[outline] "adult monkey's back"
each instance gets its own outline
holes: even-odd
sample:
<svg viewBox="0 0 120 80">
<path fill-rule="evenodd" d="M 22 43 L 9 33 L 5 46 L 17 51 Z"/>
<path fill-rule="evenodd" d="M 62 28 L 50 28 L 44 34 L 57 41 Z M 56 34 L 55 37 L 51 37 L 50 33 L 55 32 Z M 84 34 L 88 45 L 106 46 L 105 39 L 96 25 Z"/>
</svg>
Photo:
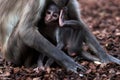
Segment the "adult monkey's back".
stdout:
<svg viewBox="0 0 120 80">
<path fill-rule="evenodd" d="M 58 49 L 51 43 L 46 39 L 39 33 L 38 28 L 41 26 L 37 24 L 41 18 L 41 15 L 44 11 L 46 7 L 52 0 L 11 0 L 13 1 L 7 0 L 1 0 L 0 3 L 0 40 L 2 44 L 2 53 L 3 53 L 6 60 L 11 62 L 18 66 L 24 65 L 29 67 L 30 66 L 35 65 L 33 64 L 37 63 L 38 57 L 42 54 L 44 54 L 52 58 L 60 65 L 71 71 L 77 72 L 77 69 L 81 69 L 82 71 L 86 70 L 82 66 L 78 64 L 71 58 L 65 54 L 65 53 Z M 55 0 L 55 2 L 60 3 L 62 2 L 62 5 L 59 6 L 63 7 L 68 2 L 65 2 L 70 0 Z"/>
</svg>

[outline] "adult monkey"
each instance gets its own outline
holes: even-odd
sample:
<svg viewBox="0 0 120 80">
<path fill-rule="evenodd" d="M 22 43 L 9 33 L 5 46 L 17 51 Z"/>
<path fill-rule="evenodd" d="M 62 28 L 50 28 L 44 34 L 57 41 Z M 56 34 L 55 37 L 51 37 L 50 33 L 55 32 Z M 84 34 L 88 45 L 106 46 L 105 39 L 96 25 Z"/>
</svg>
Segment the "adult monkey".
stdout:
<svg viewBox="0 0 120 80">
<path fill-rule="evenodd" d="M 68 70 L 69 70 L 73 71 L 77 73 L 77 70 L 80 69 L 85 72 L 85 68 L 77 63 L 63 52 L 57 48 L 41 35 L 38 30 L 40 26 L 40 25 L 37 24 L 41 18 L 42 12 L 44 12 L 46 7 L 52 0 L 12 0 L 12 2 L 9 0 L 1 0 L 0 3 L 0 40 L 2 44 L 2 52 L 4 55 L 6 60 L 11 62 L 15 64 L 17 66 L 25 65 L 26 66 L 30 66 L 36 63 L 37 63 L 38 57 L 42 54 L 44 54 L 52 58 L 60 65 L 64 67 Z M 60 2 L 60 7 L 64 7 L 66 5 L 68 0 L 53 0 L 59 4 Z"/>
</svg>

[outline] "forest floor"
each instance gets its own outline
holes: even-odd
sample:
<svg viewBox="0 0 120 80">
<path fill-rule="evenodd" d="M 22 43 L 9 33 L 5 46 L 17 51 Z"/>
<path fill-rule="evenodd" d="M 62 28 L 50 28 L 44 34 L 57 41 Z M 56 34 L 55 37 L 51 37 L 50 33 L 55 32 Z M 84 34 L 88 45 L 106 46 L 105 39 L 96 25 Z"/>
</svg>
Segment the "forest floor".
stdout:
<svg viewBox="0 0 120 80">
<path fill-rule="evenodd" d="M 81 16 L 82 18 L 89 27 L 92 32 L 96 37 L 107 53 L 119 59 L 120 59 L 120 1 L 118 0 L 78 0 L 81 4 Z M 20 67 L 15 67 L 11 66 L 2 59 L 0 57 L 0 80 L 120 80 L 120 65 L 118 65 L 114 63 L 110 63 L 106 65 L 99 65 L 92 62 L 86 61 L 80 61 L 79 63 L 84 66 L 88 69 L 86 73 L 82 76 L 69 72 L 62 68 L 58 66 L 59 67 L 53 67 L 49 70 L 51 71 L 45 70 L 46 71 L 40 70 L 35 70 L 32 68 L 25 68 L 24 66 Z"/>
</svg>

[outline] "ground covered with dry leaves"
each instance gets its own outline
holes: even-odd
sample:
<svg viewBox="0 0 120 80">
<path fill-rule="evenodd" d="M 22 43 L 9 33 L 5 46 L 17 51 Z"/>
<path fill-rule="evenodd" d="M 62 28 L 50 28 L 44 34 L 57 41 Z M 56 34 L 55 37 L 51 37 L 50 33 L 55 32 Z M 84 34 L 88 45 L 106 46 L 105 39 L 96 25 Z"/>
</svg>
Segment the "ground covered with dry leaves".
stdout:
<svg viewBox="0 0 120 80">
<path fill-rule="evenodd" d="M 106 51 L 108 53 L 120 59 L 120 0 L 79 0 L 79 1 L 81 4 L 81 16 L 90 29 L 97 38 Z M 79 77 L 81 76 L 75 74 L 71 72 L 67 72 L 65 69 L 58 67 L 52 67 L 50 71 L 46 70 L 44 71 L 39 69 L 37 70 L 32 69 L 32 68 L 18 67 L 13 67 L 8 63 L 7 63 L 2 59 L 0 59 L 0 80 L 120 80 L 120 65 L 114 64 L 115 63 L 110 63 L 105 66 L 95 64 L 92 62 L 85 61 L 81 61 L 80 64 L 84 66 L 88 69 L 84 76 Z"/>
</svg>

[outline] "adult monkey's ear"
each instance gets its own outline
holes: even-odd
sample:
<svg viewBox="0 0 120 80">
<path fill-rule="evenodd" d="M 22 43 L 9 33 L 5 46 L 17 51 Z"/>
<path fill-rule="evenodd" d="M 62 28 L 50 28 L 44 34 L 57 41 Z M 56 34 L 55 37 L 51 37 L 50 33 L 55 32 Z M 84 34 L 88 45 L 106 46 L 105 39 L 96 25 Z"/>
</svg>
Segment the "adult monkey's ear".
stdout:
<svg viewBox="0 0 120 80">
<path fill-rule="evenodd" d="M 71 0 L 52 0 L 61 8 L 65 7 L 69 2 Z"/>
</svg>

